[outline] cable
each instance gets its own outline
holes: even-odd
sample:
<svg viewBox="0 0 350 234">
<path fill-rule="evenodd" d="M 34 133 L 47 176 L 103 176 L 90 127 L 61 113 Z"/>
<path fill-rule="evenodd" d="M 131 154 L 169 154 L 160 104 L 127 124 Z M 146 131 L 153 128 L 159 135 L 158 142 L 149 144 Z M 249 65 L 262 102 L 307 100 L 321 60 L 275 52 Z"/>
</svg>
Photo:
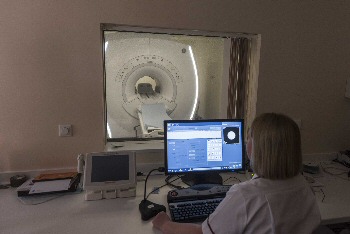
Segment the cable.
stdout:
<svg viewBox="0 0 350 234">
<path fill-rule="evenodd" d="M 152 169 L 147 175 L 145 180 L 144 193 L 144 199 L 142 200 L 146 200 L 146 186 L 148 178 L 153 171 L 155 171 L 164 172 L 165 170 L 165 168 L 164 167 L 160 167 L 156 169 Z"/>
<path fill-rule="evenodd" d="M 174 185 L 171 183 L 181 178 L 178 176 L 179 177 L 169 182 L 165 181 L 167 182 L 161 186 L 154 189 L 150 192 L 148 194 L 146 197 L 147 200 L 148 198 L 151 194 L 159 189 L 164 187 L 168 185 L 169 186 L 171 186 L 178 189 L 180 189 L 183 187 Z M 168 180 L 171 178 L 167 178 L 165 180 L 169 179 Z"/>
<path fill-rule="evenodd" d="M 0 189 L 7 189 L 11 186 L 9 185 L 1 185 L 0 183 Z"/>
<path fill-rule="evenodd" d="M 165 187 L 167 184 L 165 184 L 161 186 L 154 189 L 150 192 L 148 193 L 145 199 L 147 200 L 150 195 L 151 194 L 156 191 L 160 189 L 161 188 Z"/>
<path fill-rule="evenodd" d="M 350 163 L 343 161 L 337 160 L 339 159 L 335 159 L 332 161 L 343 165 L 344 166 L 348 168 L 350 168 Z"/>
<path fill-rule="evenodd" d="M 165 179 L 166 184 L 174 188 L 178 189 L 182 189 L 184 187 L 172 184 L 174 181 L 181 179 L 182 178 L 177 175 L 177 178 L 169 182 L 169 181 L 173 176 L 171 175 L 169 176 Z"/>
<path fill-rule="evenodd" d="M 56 194 L 54 195 L 49 196 L 44 196 L 40 197 L 38 201 L 36 199 L 30 200 L 24 200 L 23 201 L 24 197 L 18 197 L 19 200 L 25 205 L 39 205 L 50 201 L 64 196 L 67 194 Z M 31 203 L 28 203 L 29 202 Z"/>
<path fill-rule="evenodd" d="M 154 203 L 148 200 L 147 201 L 146 192 L 146 186 L 148 178 L 153 171 L 165 172 L 165 168 L 163 167 L 159 167 L 159 168 L 151 170 L 148 174 L 145 180 L 144 195 L 144 199 L 140 202 L 139 206 L 139 210 L 141 214 L 141 219 L 145 221 L 148 220 L 156 215 L 160 212 L 163 211 L 165 212 L 166 210 L 165 206 Z"/>
<path fill-rule="evenodd" d="M 234 179 L 238 181 L 238 182 L 242 182 L 240 179 L 234 176 L 230 176 L 230 177 L 223 181 L 223 184 L 231 179 Z"/>
<path fill-rule="evenodd" d="M 320 165 L 321 167 L 324 172 L 330 175 L 344 180 L 349 181 L 349 174 L 348 169 L 339 168 L 331 165 L 334 163 L 338 164 L 336 165 L 342 165 L 337 162 L 333 160 L 334 161 L 330 163 L 325 167 L 321 161 Z M 345 179 L 343 175 L 347 175 L 347 177 Z"/>
</svg>

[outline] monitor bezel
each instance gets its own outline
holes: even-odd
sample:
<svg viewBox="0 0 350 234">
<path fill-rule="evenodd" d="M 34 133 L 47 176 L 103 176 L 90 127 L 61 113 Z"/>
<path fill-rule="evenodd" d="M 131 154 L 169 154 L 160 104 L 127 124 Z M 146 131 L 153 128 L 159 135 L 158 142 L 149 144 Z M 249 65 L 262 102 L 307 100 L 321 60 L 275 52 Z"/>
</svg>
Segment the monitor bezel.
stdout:
<svg viewBox="0 0 350 234">
<path fill-rule="evenodd" d="M 86 154 L 85 159 L 84 174 L 83 189 L 89 191 L 94 191 L 115 190 L 126 189 L 136 187 L 136 159 L 135 152 L 129 151 L 112 151 L 108 152 L 94 152 Z M 122 155 L 127 155 L 129 159 L 129 176 L 128 180 L 109 181 L 99 182 L 91 182 L 92 166 L 92 157 L 105 156 L 117 157 Z"/>
<path fill-rule="evenodd" d="M 201 119 L 199 120 L 165 120 L 164 123 L 164 157 L 165 175 L 175 175 L 196 174 L 221 173 L 230 172 L 234 172 L 245 171 L 246 169 L 246 156 L 244 138 L 244 119 Z M 168 163 L 168 156 L 167 135 L 168 133 L 167 128 L 167 124 L 170 123 L 199 123 L 201 122 L 237 122 L 241 123 L 241 129 L 240 134 L 241 132 L 242 146 L 242 168 L 234 169 L 227 169 L 213 170 L 197 171 L 175 172 L 169 172 Z"/>
</svg>

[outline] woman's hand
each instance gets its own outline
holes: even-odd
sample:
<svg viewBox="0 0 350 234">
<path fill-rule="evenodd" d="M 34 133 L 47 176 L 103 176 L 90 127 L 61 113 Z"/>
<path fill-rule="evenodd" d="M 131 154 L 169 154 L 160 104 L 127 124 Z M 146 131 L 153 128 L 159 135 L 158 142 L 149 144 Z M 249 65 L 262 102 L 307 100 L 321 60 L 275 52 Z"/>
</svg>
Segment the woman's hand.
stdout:
<svg viewBox="0 0 350 234">
<path fill-rule="evenodd" d="M 192 223 L 179 223 L 173 222 L 165 212 L 161 212 L 157 214 L 157 215 L 153 220 L 152 222 L 154 227 L 155 228 L 159 229 L 163 234 L 177 234 L 181 233 L 202 234 L 202 232 L 201 225 Z"/>
<path fill-rule="evenodd" d="M 163 225 L 167 223 L 167 222 L 171 222 L 170 218 L 168 216 L 165 212 L 161 212 L 157 214 L 155 218 L 154 218 L 152 222 L 154 227 L 158 229 L 163 231 L 162 229 Z"/>
</svg>

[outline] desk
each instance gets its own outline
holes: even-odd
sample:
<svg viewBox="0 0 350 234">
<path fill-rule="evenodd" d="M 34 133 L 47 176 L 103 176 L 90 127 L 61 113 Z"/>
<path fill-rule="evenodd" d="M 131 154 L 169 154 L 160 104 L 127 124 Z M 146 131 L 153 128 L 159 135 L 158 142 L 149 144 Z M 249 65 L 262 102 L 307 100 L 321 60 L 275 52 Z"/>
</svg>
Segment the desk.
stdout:
<svg viewBox="0 0 350 234">
<path fill-rule="evenodd" d="M 321 223 L 325 225 L 330 224 L 341 223 L 346 222 L 350 222 L 350 179 L 346 176 L 349 169 L 337 163 L 321 162 L 320 165 L 325 169 L 330 172 L 338 175 L 342 171 L 335 170 L 337 168 L 345 172 L 341 175 L 337 176 L 335 175 L 331 175 L 322 171 L 320 175 L 315 175 L 314 178 L 315 180 L 323 185 L 322 189 L 324 194 L 318 189 L 314 189 L 321 215 L 322 222 Z"/>
<path fill-rule="evenodd" d="M 84 201 L 84 193 L 67 195 L 60 197 L 39 205 L 24 205 L 17 199 L 16 190 L 12 188 L 8 189 L 0 190 L 0 232 L 3 234 L 49 234 L 67 234 L 72 233 L 79 234 L 114 233 L 112 234 L 145 233 L 160 233 L 154 229 L 153 230 L 151 221 L 142 221 L 138 208 L 139 203 L 143 198 L 144 181 L 139 181 L 137 185 L 137 195 L 133 198 L 121 198 L 108 200 L 88 201 Z M 323 224 L 327 224 L 350 221 L 350 181 L 345 180 L 326 174 L 323 176 L 315 179 L 324 184 L 323 190 L 326 196 L 323 202 L 321 194 L 316 192 L 317 200 L 320 208 Z M 150 201 L 160 204 L 166 204 L 166 194 L 172 188 L 166 187 L 161 188 L 160 194 L 153 194 L 148 197 Z M 149 177 L 147 184 L 147 192 L 150 192 L 153 187 L 164 185 L 164 175 L 155 175 Z M 233 173 L 225 176 L 235 176 L 243 181 L 247 178 L 244 174 L 240 174 Z M 232 177 L 225 183 L 230 184 L 239 182 Z"/>
<path fill-rule="evenodd" d="M 17 198 L 15 189 L 11 188 L 0 191 L 1 204 L 0 217 L 0 233 L 5 234 L 73 234 L 96 234 L 109 233 L 113 234 L 144 233 L 160 233 L 156 230 L 153 230 L 151 221 L 142 221 L 138 206 L 143 197 L 144 182 L 140 181 L 137 187 L 137 196 L 132 198 L 107 199 L 94 201 L 84 201 L 84 193 L 65 195 L 38 205 L 23 205 Z M 166 204 L 166 199 L 165 194 L 170 188 L 164 187 L 161 194 L 152 194 L 148 199 L 161 204 Z M 161 186 L 164 182 L 164 176 L 156 176 L 150 176 L 147 184 L 149 188 L 148 191 L 155 186 Z"/>
<path fill-rule="evenodd" d="M 12 188 L 0 190 L 1 203 L 0 218 L 0 233 L 3 234 L 68 234 L 73 233 L 92 234 L 109 233 L 114 234 L 159 233 L 158 230 L 153 229 L 151 221 L 142 221 L 138 206 L 143 198 L 144 186 L 144 181 L 138 181 L 137 186 L 137 195 L 133 198 L 120 198 L 107 200 L 87 201 L 84 200 L 84 193 L 65 195 L 38 205 L 24 205 L 17 199 L 16 190 Z M 171 188 L 167 186 L 160 189 L 160 194 L 150 194 L 149 200 L 156 203 L 166 205 L 166 194 Z M 165 176 L 161 175 L 154 175 L 149 177 L 147 184 L 147 194 L 155 187 L 163 185 Z M 246 180 L 246 176 L 243 174 L 230 173 L 224 178 L 228 179 L 226 182 L 231 184 L 240 182 L 237 179 L 228 177 L 232 174 L 240 180 Z"/>
</svg>

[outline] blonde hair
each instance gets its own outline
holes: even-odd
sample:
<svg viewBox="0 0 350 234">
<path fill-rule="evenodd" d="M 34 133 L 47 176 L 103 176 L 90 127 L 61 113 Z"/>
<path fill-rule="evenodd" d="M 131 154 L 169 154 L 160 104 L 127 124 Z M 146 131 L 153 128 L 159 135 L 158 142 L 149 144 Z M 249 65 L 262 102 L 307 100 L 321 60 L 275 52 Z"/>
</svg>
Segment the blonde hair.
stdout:
<svg viewBox="0 0 350 234">
<path fill-rule="evenodd" d="M 300 132 L 296 123 L 291 119 L 285 115 L 273 113 L 267 113 L 261 115 L 254 120 L 252 124 L 251 132 L 253 140 L 253 147 L 251 159 L 252 168 L 255 173 L 262 178 L 275 179 L 286 179 L 297 175 L 301 170 L 302 165 L 301 144 Z"/>
</svg>

